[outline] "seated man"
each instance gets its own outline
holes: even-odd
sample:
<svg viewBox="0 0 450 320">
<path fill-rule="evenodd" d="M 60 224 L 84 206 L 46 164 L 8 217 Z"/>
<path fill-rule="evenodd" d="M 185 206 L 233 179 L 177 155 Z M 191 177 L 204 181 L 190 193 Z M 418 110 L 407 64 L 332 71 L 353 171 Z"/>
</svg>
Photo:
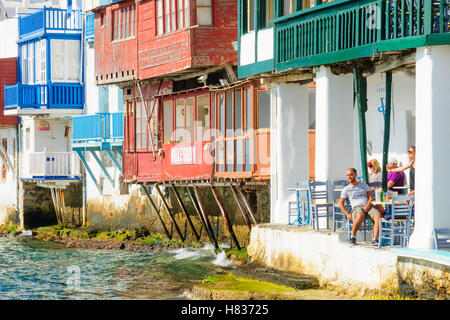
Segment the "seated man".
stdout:
<svg viewBox="0 0 450 320">
<path fill-rule="evenodd" d="M 389 171 L 398 168 L 398 162 L 395 158 L 391 158 L 388 163 L 387 167 L 388 167 L 387 189 L 390 190 L 397 192 L 400 194 L 403 192 L 400 190 L 393 189 L 393 187 L 399 187 L 403 186 L 404 178 L 404 173 L 402 172 L 395 172 Z"/>
<path fill-rule="evenodd" d="M 346 173 L 346 177 L 350 184 L 343 188 L 339 202 L 339 205 L 342 211 L 347 217 L 348 221 L 353 221 L 353 228 L 352 228 L 350 241 L 352 244 L 356 244 L 356 234 L 367 214 L 374 222 L 373 233 L 373 238 L 371 244 L 374 246 L 378 246 L 378 240 L 379 224 L 380 212 L 372 206 L 373 197 L 368 185 L 364 183 L 360 183 L 356 180 L 357 172 L 355 168 L 349 168 Z M 352 209 L 350 215 L 344 204 L 347 198 L 349 199 Z"/>
</svg>

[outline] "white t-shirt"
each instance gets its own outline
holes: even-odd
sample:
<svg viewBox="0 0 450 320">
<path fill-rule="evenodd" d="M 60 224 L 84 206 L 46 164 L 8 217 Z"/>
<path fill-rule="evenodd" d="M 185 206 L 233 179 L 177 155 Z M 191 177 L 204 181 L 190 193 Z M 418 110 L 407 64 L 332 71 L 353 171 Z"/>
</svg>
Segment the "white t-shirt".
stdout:
<svg viewBox="0 0 450 320">
<path fill-rule="evenodd" d="M 367 193 L 370 189 L 368 185 L 364 183 L 358 183 L 355 187 L 350 184 L 344 187 L 341 193 L 341 198 L 348 198 L 352 207 L 359 206 L 363 206 L 367 205 L 368 200 Z"/>
</svg>

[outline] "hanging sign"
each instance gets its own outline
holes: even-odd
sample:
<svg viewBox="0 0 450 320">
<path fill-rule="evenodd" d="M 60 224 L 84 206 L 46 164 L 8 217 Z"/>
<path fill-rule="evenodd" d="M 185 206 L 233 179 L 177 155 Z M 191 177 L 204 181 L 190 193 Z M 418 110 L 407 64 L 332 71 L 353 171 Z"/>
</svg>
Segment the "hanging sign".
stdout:
<svg viewBox="0 0 450 320">
<path fill-rule="evenodd" d="M 195 146 L 176 146 L 171 149 L 171 164 L 174 165 L 196 164 L 196 150 Z"/>
<path fill-rule="evenodd" d="M 41 131 L 45 131 L 50 130 L 50 123 L 48 121 L 44 120 L 40 120 L 38 123 L 38 130 Z"/>
</svg>

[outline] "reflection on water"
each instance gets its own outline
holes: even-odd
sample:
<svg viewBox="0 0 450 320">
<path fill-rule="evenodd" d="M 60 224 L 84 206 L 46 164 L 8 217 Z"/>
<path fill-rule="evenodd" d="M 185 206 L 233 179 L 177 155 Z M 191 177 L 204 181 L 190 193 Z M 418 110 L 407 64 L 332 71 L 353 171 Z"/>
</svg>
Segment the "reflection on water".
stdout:
<svg viewBox="0 0 450 320">
<path fill-rule="evenodd" d="M 217 263 L 213 248 L 209 246 L 199 249 L 186 248 L 167 252 L 138 252 L 107 250 L 95 250 L 68 248 L 61 244 L 33 240 L 28 237 L 0 238 L 0 299 L 185 299 L 183 292 L 206 277 L 220 272 L 229 265 L 220 259 L 221 263 Z"/>
</svg>

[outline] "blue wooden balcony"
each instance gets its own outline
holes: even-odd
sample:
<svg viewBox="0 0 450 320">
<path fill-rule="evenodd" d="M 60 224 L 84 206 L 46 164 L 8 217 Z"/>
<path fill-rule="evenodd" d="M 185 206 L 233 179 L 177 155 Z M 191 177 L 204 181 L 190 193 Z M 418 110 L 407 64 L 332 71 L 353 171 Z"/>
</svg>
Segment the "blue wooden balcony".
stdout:
<svg viewBox="0 0 450 320">
<path fill-rule="evenodd" d="M 52 109 L 62 111 L 71 109 L 82 110 L 84 105 L 84 86 L 76 83 L 50 83 L 52 84 L 34 85 L 30 85 L 18 84 L 10 86 L 5 85 L 5 113 L 12 115 L 38 114 L 45 109 L 47 111 Z"/>
<path fill-rule="evenodd" d="M 450 11 L 449 2 L 444 0 L 337 0 L 274 19 L 275 29 L 275 68 L 277 72 L 304 67 L 308 67 L 373 56 L 383 52 L 435 45 L 450 44 L 450 23 L 449 19 Z"/>
<path fill-rule="evenodd" d="M 18 23 L 19 25 L 19 40 L 23 40 L 35 36 L 50 33 L 80 33 L 82 30 L 82 12 L 79 10 L 72 10 L 53 8 L 48 8 L 44 7 L 43 9 L 32 14 L 20 18 Z"/>
<path fill-rule="evenodd" d="M 115 113 L 97 113 L 93 115 L 73 116 L 73 133 L 72 150 L 82 150 L 93 149 L 100 150 L 113 148 L 119 150 L 121 149 L 124 136 L 123 117 L 123 112 L 119 112 Z"/>
</svg>

